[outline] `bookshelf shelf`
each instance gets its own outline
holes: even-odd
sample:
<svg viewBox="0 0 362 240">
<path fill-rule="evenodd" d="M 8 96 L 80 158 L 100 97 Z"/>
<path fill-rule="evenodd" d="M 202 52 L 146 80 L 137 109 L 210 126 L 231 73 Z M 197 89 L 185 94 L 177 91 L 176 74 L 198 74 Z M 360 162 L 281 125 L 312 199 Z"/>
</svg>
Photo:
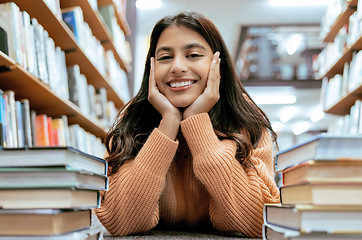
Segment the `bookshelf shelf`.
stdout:
<svg viewBox="0 0 362 240">
<path fill-rule="evenodd" d="M 115 14 L 116 16 L 118 25 L 119 25 L 127 37 L 128 36 L 131 34 L 131 30 L 123 13 L 120 13 L 117 6 L 114 1 L 115 0 L 99 0 L 97 1 L 99 6 L 108 5 L 113 5 L 116 12 Z"/>
<path fill-rule="evenodd" d="M 350 108 L 354 105 L 356 100 L 361 99 L 362 99 L 362 85 L 360 85 L 360 86 L 338 101 L 337 103 L 327 110 L 324 112 L 331 114 L 340 115 L 344 115 L 349 114 L 350 110 Z"/>
<path fill-rule="evenodd" d="M 99 12 L 93 10 L 88 0 L 83 0 L 75 1 L 71 0 L 63 0 L 60 2 L 62 10 L 64 8 L 80 6 L 83 12 L 84 19 L 88 24 L 92 30 L 92 32 L 97 39 L 100 40 L 105 49 L 112 51 L 118 63 L 123 70 L 129 71 L 129 67 L 125 65 L 123 61 L 117 51 L 115 46 L 110 32 Z"/>
<path fill-rule="evenodd" d="M 77 106 L 68 100 L 65 100 L 59 97 L 51 90 L 49 86 L 34 76 L 22 67 L 17 64 L 6 55 L 0 52 L 0 64 L 7 63 L 12 63 L 13 65 L 9 65 L 10 71 L 5 71 L 0 73 L 1 80 L 0 83 L 0 88 L 4 90 L 12 90 L 16 92 L 16 99 L 22 99 L 24 98 L 29 100 L 31 108 L 40 114 L 44 113 L 49 116 L 56 117 L 63 115 L 67 115 L 70 124 L 77 123 L 86 130 L 97 136 L 102 138 L 105 136 L 106 132 L 100 125 L 97 120 L 93 119 L 89 116 L 82 114 L 78 106 Z"/>
<path fill-rule="evenodd" d="M 344 11 L 340 14 L 331 28 L 331 29 L 328 33 L 324 38 L 323 41 L 326 42 L 333 42 L 335 37 L 338 33 L 340 29 L 341 28 L 342 28 L 344 24 L 348 23 L 349 19 L 349 18 L 353 13 L 354 12 L 356 7 L 357 7 L 358 0 L 351 0 Z"/>
<path fill-rule="evenodd" d="M 337 74 L 339 74 L 343 73 L 344 63 L 347 62 L 351 61 L 352 57 L 353 51 L 358 51 L 362 49 L 362 35 L 354 44 L 347 48 L 341 58 L 339 58 L 337 62 L 329 69 L 323 77 L 327 77 L 330 78 Z"/>
<path fill-rule="evenodd" d="M 96 87 L 105 87 L 107 90 L 107 96 L 109 100 L 113 101 L 118 108 L 122 107 L 124 104 L 119 95 L 115 92 L 107 78 L 100 73 L 78 45 L 74 35 L 63 21 L 58 19 L 50 10 L 43 0 L 24 1 L 18 0 L 13 1 L 19 6 L 21 10 L 27 11 L 32 17 L 36 18 L 52 38 L 57 46 L 66 52 L 67 65 L 79 64 L 81 73 L 85 75 L 90 84 L 94 85 Z M 0 0 L 0 2 L 7 2 L 3 0 Z M 35 4 L 37 7 L 33 8 Z"/>
</svg>

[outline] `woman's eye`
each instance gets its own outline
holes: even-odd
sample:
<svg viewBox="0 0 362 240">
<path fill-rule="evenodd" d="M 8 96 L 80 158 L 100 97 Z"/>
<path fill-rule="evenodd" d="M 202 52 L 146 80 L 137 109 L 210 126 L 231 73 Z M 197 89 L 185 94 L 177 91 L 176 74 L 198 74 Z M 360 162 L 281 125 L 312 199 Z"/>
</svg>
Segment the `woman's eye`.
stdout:
<svg viewBox="0 0 362 240">
<path fill-rule="evenodd" d="M 158 58 L 157 61 L 168 60 L 173 58 L 170 56 L 162 56 Z"/>
<path fill-rule="evenodd" d="M 198 54 L 189 54 L 188 57 L 193 58 L 201 57 L 204 55 Z"/>
</svg>

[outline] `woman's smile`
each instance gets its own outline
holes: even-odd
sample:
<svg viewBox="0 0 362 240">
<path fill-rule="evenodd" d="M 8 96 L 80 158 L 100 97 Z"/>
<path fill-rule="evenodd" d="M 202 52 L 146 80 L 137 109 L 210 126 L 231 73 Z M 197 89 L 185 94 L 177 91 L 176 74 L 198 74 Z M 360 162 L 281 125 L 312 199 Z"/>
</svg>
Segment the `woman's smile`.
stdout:
<svg viewBox="0 0 362 240">
<path fill-rule="evenodd" d="M 155 71 L 155 78 L 157 86 L 160 92 L 167 97 L 171 104 L 177 107 L 186 107 L 190 105 L 203 93 L 206 86 L 212 58 L 213 54 L 212 49 L 201 35 L 195 31 L 182 26 L 170 26 L 161 33 L 156 49 L 155 60 L 156 58 Z"/>
</svg>

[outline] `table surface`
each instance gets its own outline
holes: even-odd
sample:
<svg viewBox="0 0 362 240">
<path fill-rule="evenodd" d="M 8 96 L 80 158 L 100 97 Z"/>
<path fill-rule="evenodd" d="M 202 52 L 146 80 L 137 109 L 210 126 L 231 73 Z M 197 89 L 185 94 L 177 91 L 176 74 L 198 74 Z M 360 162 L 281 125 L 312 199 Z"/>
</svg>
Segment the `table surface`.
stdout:
<svg viewBox="0 0 362 240">
<path fill-rule="evenodd" d="M 163 239 L 176 239 L 180 240 L 185 239 L 214 239 L 241 240 L 245 239 L 246 240 L 259 240 L 263 238 L 245 238 L 239 235 L 232 234 L 210 233 L 197 233 L 193 232 L 171 231 L 165 231 L 155 230 L 146 234 L 140 235 L 129 236 L 117 237 L 113 237 L 111 236 L 107 233 L 104 234 L 104 239 L 107 240 L 117 240 L 140 239 L 148 240 Z"/>
</svg>

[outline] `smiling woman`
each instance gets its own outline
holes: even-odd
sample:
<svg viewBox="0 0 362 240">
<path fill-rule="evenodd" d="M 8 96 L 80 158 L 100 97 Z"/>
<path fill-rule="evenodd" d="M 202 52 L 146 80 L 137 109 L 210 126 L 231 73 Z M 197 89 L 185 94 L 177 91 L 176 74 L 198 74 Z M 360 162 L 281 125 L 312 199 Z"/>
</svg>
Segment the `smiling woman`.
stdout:
<svg viewBox="0 0 362 240">
<path fill-rule="evenodd" d="M 106 139 L 107 153 L 105 157 L 109 164 L 109 192 L 103 192 L 101 208 L 96 211 L 99 219 L 112 235 L 126 235 L 143 233 L 155 228 L 201 231 L 213 229 L 225 232 L 237 232 L 250 237 L 260 237 L 262 233 L 264 203 L 279 203 L 279 191 L 274 182 L 272 150 L 272 142 L 276 137 L 268 119 L 263 112 L 252 100 L 236 76 L 228 50 L 219 32 L 211 21 L 198 13 L 186 12 L 173 16 L 169 16 L 160 20 L 153 29 L 141 89 L 135 97 L 122 108 Z"/>
</svg>

